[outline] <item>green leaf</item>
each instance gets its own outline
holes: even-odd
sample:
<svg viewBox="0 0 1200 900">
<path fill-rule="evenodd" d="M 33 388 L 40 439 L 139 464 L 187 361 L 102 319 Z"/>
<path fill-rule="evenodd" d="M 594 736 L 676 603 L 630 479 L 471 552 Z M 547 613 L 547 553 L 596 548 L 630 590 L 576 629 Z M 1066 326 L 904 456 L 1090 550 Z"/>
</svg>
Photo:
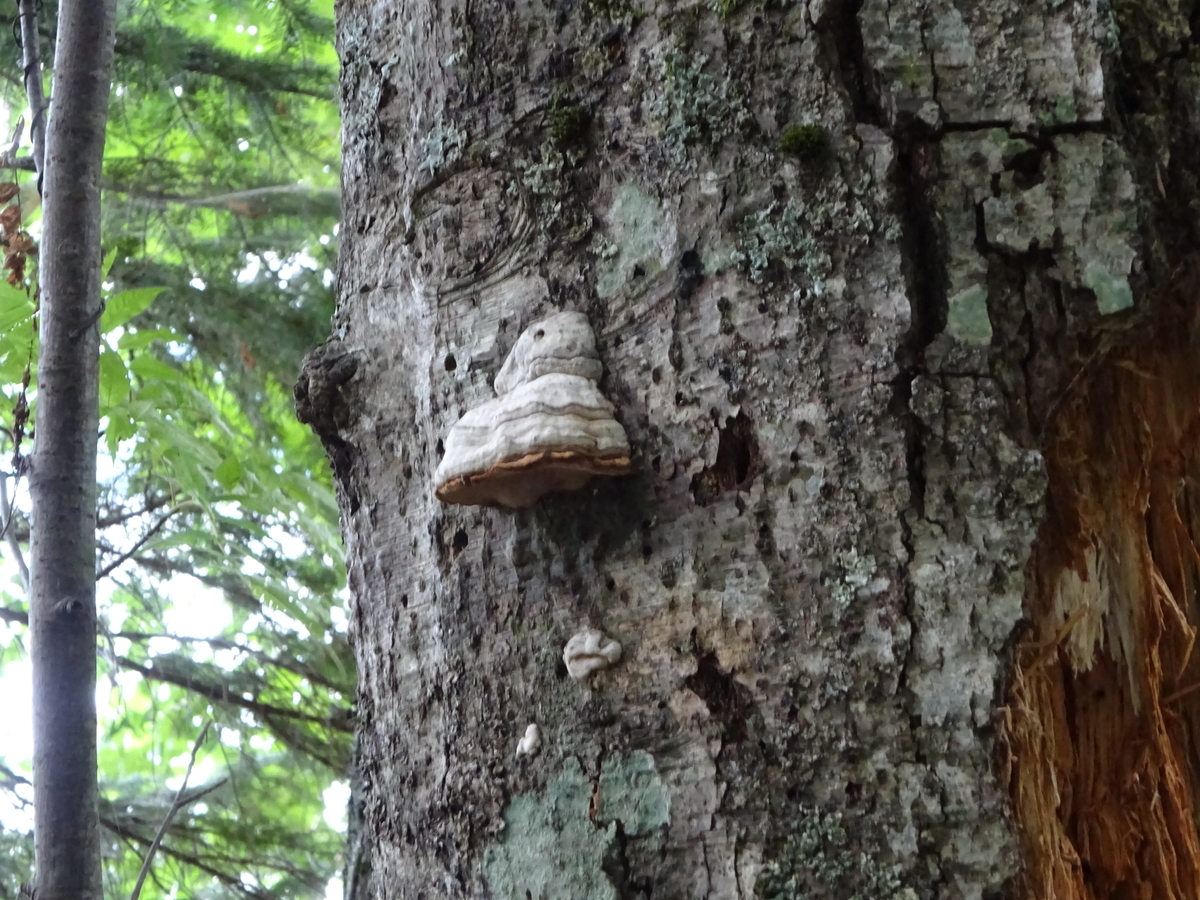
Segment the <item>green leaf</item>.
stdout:
<svg viewBox="0 0 1200 900">
<path fill-rule="evenodd" d="M 154 342 L 160 340 L 166 342 L 182 342 L 187 339 L 170 329 L 157 328 L 159 329 L 147 329 L 135 331 L 126 331 L 118 341 L 118 347 L 122 350 L 140 350 Z"/>
<path fill-rule="evenodd" d="M 112 409 L 108 412 L 108 423 L 105 434 L 110 455 L 116 455 L 119 446 L 122 441 L 134 436 L 137 432 L 137 423 L 126 411 L 123 405 Z"/>
<path fill-rule="evenodd" d="M 23 340 L 15 335 L 5 333 L 0 339 L 0 384 L 17 384 L 21 379 L 26 365 L 30 364 L 30 344 L 28 339 Z"/>
<path fill-rule="evenodd" d="M 17 324 L 30 317 L 34 311 L 34 303 L 24 290 L 17 288 L 0 279 L 0 332 L 6 333 Z"/>
<path fill-rule="evenodd" d="M 118 253 L 118 248 L 114 247 L 103 259 L 101 269 L 101 281 L 106 280 Z"/>
<path fill-rule="evenodd" d="M 106 407 L 115 407 L 128 397 L 130 387 L 129 376 L 124 362 L 118 353 L 103 346 L 99 361 L 100 401 L 103 415 Z"/>
<path fill-rule="evenodd" d="M 136 316 L 145 311 L 165 288 L 161 287 L 148 287 L 144 288 L 133 288 L 123 291 L 108 299 L 101 320 L 100 331 L 105 335 L 114 329 L 123 325 Z"/>
<path fill-rule="evenodd" d="M 223 489 L 230 490 L 240 482 L 243 476 L 243 466 L 236 456 L 230 456 L 224 460 L 214 473 L 214 477 Z"/>
<path fill-rule="evenodd" d="M 131 361 L 129 368 L 136 375 L 148 381 L 172 382 L 179 382 L 183 380 L 181 374 L 175 369 L 152 356 L 144 354 L 140 354 Z"/>
</svg>

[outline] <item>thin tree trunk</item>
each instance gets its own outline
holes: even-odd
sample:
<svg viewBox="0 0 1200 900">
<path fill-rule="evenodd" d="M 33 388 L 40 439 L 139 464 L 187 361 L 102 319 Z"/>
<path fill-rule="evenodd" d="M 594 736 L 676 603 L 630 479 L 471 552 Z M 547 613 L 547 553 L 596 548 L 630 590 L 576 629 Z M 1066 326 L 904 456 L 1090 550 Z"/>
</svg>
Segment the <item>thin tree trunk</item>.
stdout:
<svg viewBox="0 0 1200 900">
<path fill-rule="evenodd" d="M 300 411 L 326 442 L 340 487 L 360 679 L 355 838 L 347 881 L 354 897 L 607 898 L 1084 898 L 1200 896 L 1195 803 L 1200 607 L 1197 275 L 1172 276 L 1196 242 L 1199 66 L 1177 3 L 934 0 L 491 3 L 343 1 L 338 7 L 344 122 L 343 232 L 336 338 L 310 359 L 297 392 Z M 585 313 L 598 337 L 604 389 L 633 446 L 633 474 L 515 510 L 440 505 L 434 479 L 460 415 L 496 398 L 496 375 L 526 326 L 559 309 Z M 621 642 L 621 659 L 577 683 L 562 653 L 585 627 Z"/>
<path fill-rule="evenodd" d="M 43 173 L 45 136 L 45 102 L 43 90 L 39 27 L 39 4 L 33 0 L 19 0 L 18 8 L 20 21 L 20 31 L 23 54 L 24 81 L 31 110 L 30 135 L 33 152 L 33 163 L 40 177 Z"/>
<path fill-rule="evenodd" d="M 102 895 L 97 805 L 95 685 L 96 677 L 95 533 L 98 412 L 98 319 L 100 311 L 100 181 L 112 63 L 116 1 L 65 0 L 59 7 L 53 93 L 43 170 L 44 228 L 40 254 L 41 316 L 35 444 L 30 473 L 32 507 L 30 624 L 34 698 L 34 753 L 36 896 L 41 900 L 92 900 Z"/>
</svg>

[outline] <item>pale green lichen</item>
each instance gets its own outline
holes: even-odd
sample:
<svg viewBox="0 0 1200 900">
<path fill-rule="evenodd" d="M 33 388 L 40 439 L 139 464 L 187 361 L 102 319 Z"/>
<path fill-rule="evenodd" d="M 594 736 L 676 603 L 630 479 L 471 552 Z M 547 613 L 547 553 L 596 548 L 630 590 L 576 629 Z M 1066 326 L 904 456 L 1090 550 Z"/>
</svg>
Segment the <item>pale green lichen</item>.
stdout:
<svg viewBox="0 0 1200 900">
<path fill-rule="evenodd" d="M 765 209 L 747 216 L 742 220 L 734 250 L 730 253 L 730 261 L 738 268 L 748 273 L 753 282 L 762 283 L 772 262 L 780 262 L 788 271 L 798 271 L 816 283 L 822 280 L 831 267 L 830 257 L 823 249 L 808 221 L 807 208 L 793 200 L 784 205 L 776 203 Z"/>
<path fill-rule="evenodd" d="M 823 584 L 830 589 L 831 597 L 838 612 L 843 613 L 848 609 L 861 591 L 869 586 L 877 570 L 876 558 L 871 554 L 859 555 L 856 549 L 852 548 L 837 555 L 836 564 L 839 571 L 836 577 L 823 578 Z"/>
<path fill-rule="evenodd" d="M 557 148 L 550 144 L 544 144 L 541 149 L 539 161 L 520 159 L 515 161 L 514 166 L 521 174 L 521 182 L 530 193 L 541 198 L 558 196 L 565 190 L 564 175 L 567 164 L 566 158 Z"/>
<path fill-rule="evenodd" d="M 624 838 L 646 840 L 669 823 L 669 793 L 658 774 L 652 755 L 639 751 L 629 755 L 611 757 L 603 763 L 597 785 L 586 777 L 577 759 L 566 759 L 561 773 L 541 792 L 533 791 L 513 797 L 504 814 L 505 828 L 501 842 L 485 851 L 483 869 L 492 896 L 500 900 L 616 900 L 617 891 L 604 869 L 619 850 L 616 839 L 618 823 Z M 593 797 L 599 802 L 593 818 Z"/>
<path fill-rule="evenodd" d="M 616 24 L 623 24 L 629 27 L 639 18 L 645 15 L 637 3 L 630 0 L 583 0 L 582 11 L 586 17 L 598 19 Z"/>
<path fill-rule="evenodd" d="M 432 174 L 445 166 L 451 165 L 461 157 L 467 136 L 465 132 L 452 123 L 447 126 L 439 115 L 432 130 L 420 140 L 423 156 L 417 170 Z"/>
<path fill-rule="evenodd" d="M 501 900 L 557 900 L 568 897 L 584 900 L 616 900 L 617 892 L 602 867 L 615 847 L 616 824 L 597 829 L 588 816 L 592 787 L 576 760 L 567 760 L 561 774 L 547 785 L 544 793 L 531 792 L 513 797 L 504 813 L 505 827 L 502 843 L 485 850 L 483 870 L 492 896 Z"/>
<path fill-rule="evenodd" d="M 1102 314 L 1110 314 L 1133 306 L 1132 290 L 1127 278 L 1118 276 L 1114 277 L 1099 260 L 1093 259 L 1086 264 L 1083 275 L 1083 282 L 1096 295 L 1098 311 Z"/>
<path fill-rule="evenodd" d="M 651 104 L 651 112 L 661 122 L 663 141 L 674 160 L 682 164 L 687 160 L 689 152 L 698 147 L 714 148 L 746 127 L 752 118 L 740 92 L 730 78 L 719 80 L 703 70 L 709 59 L 704 55 L 688 56 L 678 52 L 670 52 L 664 57 L 661 69 L 662 91 Z"/>
<path fill-rule="evenodd" d="M 515 196 L 523 186 L 538 202 L 538 210 L 544 228 L 557 227 L 559 232 L 567 241 L 572 242 L 583 237 L 591 227 L 591 219 L 576 207 L 569 206 L 563 202 L 569 195 L 568 173 L 581 157 L 576 151 L 564 151 L 548 140 L 541 146 L 538 160 L 518 159 L 512 164 L 520 174 L 520 183 L 513 182 L 508 189 L 509 196 Z"/>
<path fill-rule="evenodd" d="M 949 299 L 946 332 L 961 342 L 983 345 L 990 344 L 993 333 L 987 307 L 987 289 L 983 285 L 975 284 L 959 292 Z"/>
<path fill-rule="evenodd" d="M 611 757 L 602 764 L 599 782 L 599 805 L 597 820 L 601 823 L 620 822 L 625 836 L 640 836 L 650 834 L 669 823 L 670 795 L 658 774 L 652 755 L 644 751 L 638 751 L 626 757 Z"/>
<path fill-rule="evenodd" d="M 797 826 L 789 836 L 776 859 L 761 871 L 755 883 L 755 894 L 763 900 L 803 900 L 808 897 L 835 896 L 853 900 L 916 900 L 915 892 L 903 886 L 894 868 L 885 866 L 866 853 L 854 852 L 840 815 L 803 807 Z"/>
<path fill-rule="evenodd" d="M 647 279 L 662 270 L 661 258 L 669 224 L 658 201 L 634 184 L 625 182 L 617 191 L 607 218 L 611 237 L 602 240 L 600 253 L 605 262 L 597 277 L 597 293 L 602 299 L 611 296 L 621 289 L 639 268 Z"/>
</svg>

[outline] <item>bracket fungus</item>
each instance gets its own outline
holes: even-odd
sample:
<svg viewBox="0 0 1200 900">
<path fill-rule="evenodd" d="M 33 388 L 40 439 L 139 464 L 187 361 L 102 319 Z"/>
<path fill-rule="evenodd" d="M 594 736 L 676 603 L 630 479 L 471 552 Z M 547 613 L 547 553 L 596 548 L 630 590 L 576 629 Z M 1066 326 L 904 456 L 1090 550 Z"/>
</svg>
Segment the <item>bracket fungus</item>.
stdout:
<svg viewBox="0 0 1200 900">
<path fill-rule="evenodd" d="M 445 453 L 435 475 L 436 497 L 444 503 L 522 508 L 532 505 L 548 492 L 577 490 L 594 476 L 616 476 L 630 472 L 630 448 L 623 427 L 613 418 L 614 408 L 596 386 L 602 371 L 593 331 L 582 312 L 561 312 L 533 324 L 522 333 L 495 379 L 496 398 L 466 412 L 451 429 L 445 441 Z"/>
<path fill-rule="evenodd" d="M 536 723 L 532 723 L 528 725 L 523 737 L 518 744 L 516 752 L 517 756 L 534 756 L 538 753 L 541 743 L 540 729 Z"/>
<path fill-rule="evenodd" d="M 618 642 L 609 638 L 600 631 L 586 627 L 571 638 L 564 649 L 563 659 L 570 677 L 575 680 L 581 680 L 596 671 L 611 666 L 621 658 L 622 648 Z"/>
</svg>

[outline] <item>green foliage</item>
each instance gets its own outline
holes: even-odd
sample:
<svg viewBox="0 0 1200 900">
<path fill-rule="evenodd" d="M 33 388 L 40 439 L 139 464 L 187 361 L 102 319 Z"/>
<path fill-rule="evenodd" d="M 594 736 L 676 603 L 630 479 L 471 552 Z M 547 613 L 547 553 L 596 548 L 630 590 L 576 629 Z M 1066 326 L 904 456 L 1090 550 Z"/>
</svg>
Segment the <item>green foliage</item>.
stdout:
<svg viewBox="0 0 1200 900">
<path fill-rule="evenodd" d="M 235 393 L 252 400 L 268 376 L 289 384 L 305 351 L 327 328 L 332 309 L 330 279 L 336 251 L 333 233 L 338 215 L 338 116 L 334 98 L 337 64 L 332 44 L 332 2 L 208 2 L 177 0 L 163 4 L 143 1 L 131 4 L 119 25 L 118 50 L 106 148 L 105 241 L 119 250 L 111 277 L 117 288 L 165 287 L 153 320 L 186 336 L 191 347 L 222 372 Z"/>
<path fill-rule="evenodd" d="M 102 691 L 111 701 L 101 712 L 100 768 L 106 897 L 127 897 L 153 835 L 165 819 L 197 737 L 207 720 L 216 725 L 200 752 L 184 803 L 164 838 L 141 897 L 319 897 L 338 868 L 342 837 L 324 819 L 323 792 L 346 774 L 356 681 L 342 610 L 344 574 L 336 504 L 325 456 L 310 431 L 295 420 L 289 391 L 303 353 L 328 335 L 339 210 L 336 79 L 331 0 L 132 0 L 122 4 L 105 164 L 106 307 L 100 322 L 101 448 L 97 547 Z M 0 388 L 10 409 L 23 394 L 37 404 L 35 290 L 0 282 Z M 20 815 L 29 799 L 27 760 L 10 759 L 0 773 L 0 896 L 15 897 L 17 884 L 29 877 L 30 845 Z M 24 659 L 25 601 L 8 546 L 0 586 L 0 684 Z M 19 550 L 29 538 L 23 487 L 12 470 L 0 473 L 0 485 L 16 505 L 0 505 L 0 524 Z M 14 122 L 25 103 L 15 69 L 0 91 Z M 5 416 L 0 453 L 6 461 L 13 451 L 15 419 Z M 36 204 L 22 191 L 22 219 L 36 236 Z M 47 3 L 43 31 L 52 35 L 54 6 Z"/>
<path fill-rule="evenodd" d="M 555 96 L 547 115 L 548 128 L 551 139 L 560 148 L 567 147 L 580 142 L 586 133 L 590 119 L 586 110 L 578 103 L 568 100 L 561 96 Z"/>
<path fill-rule="evenodd" d="M 829 138 L 825 129 L 818 125 L 798 125 L 789 127 L 782 132 L 779 139 L 779 149 L 783 153 L 795 156 L 806 162 L 817 162 L 826 157 L 829 150 Z"/>
</svg>

